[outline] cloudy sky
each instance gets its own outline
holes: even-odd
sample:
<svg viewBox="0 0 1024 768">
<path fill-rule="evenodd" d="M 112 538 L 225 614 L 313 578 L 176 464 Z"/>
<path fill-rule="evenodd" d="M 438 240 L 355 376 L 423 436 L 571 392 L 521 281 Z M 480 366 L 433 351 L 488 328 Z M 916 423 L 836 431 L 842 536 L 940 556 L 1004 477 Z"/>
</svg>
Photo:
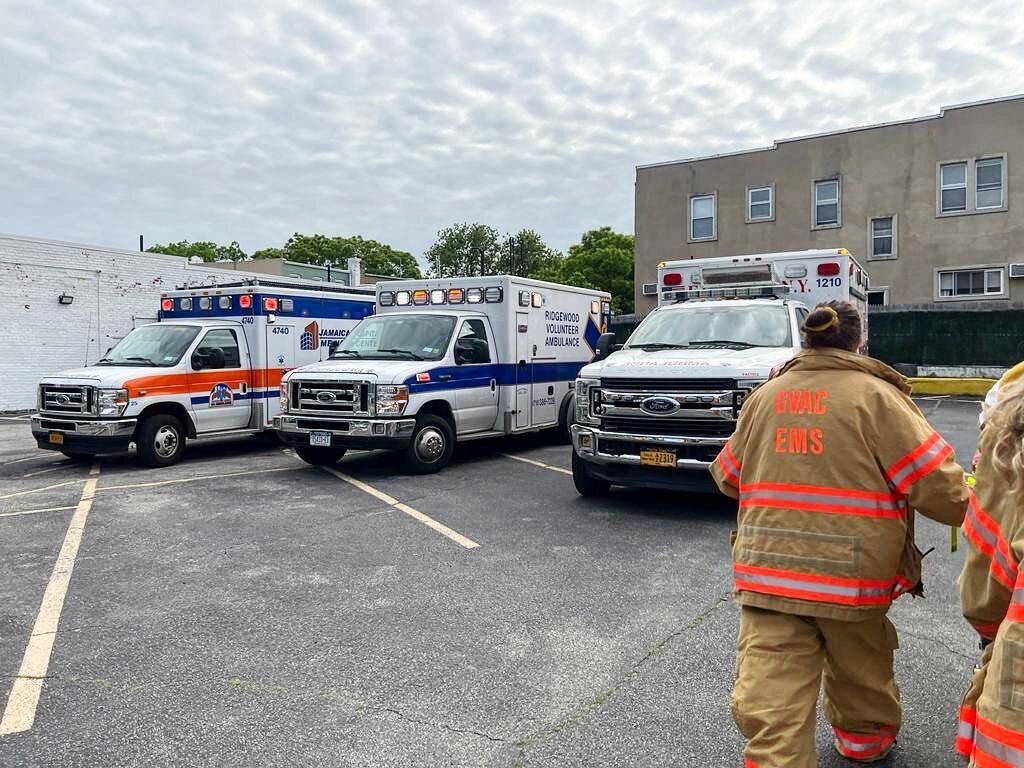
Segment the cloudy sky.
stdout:
<svg viewBox="0 0 1024 768">
<path fill-rule="evenodd" d="M 440 228 L 456 221 L 483 221 L 503 231 L 536 228 L 554 247 L 565 248 L 588 228 L 606 225 L 632 232 L 634 165 L 765 145 L 775 138 L 936 113 L 940 106 L 1024 92 L 1024 4 L 1021 0 L 793 1 L 751 0 L 512 0 L 505 2 L 426 0 L 164 1 L 49 0 L 39 4 L 0 0 L 0 231 L 131 248 L 143 232 L 148 243 L 182 239 L 238 240 L 246 250 L 281 244 L 293 231 L 364 235 L 421 255 Z"/>
</svg>

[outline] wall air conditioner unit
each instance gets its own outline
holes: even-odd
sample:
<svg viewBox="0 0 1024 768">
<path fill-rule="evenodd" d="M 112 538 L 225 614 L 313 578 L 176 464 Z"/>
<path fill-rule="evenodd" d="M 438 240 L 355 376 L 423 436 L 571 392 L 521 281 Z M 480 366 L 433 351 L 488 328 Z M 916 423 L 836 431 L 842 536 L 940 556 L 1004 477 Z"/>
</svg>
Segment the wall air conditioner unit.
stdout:
<svg viewBox="0 0 1024 768">
<path fill-rule="evenodd" d="M 658 295 L 658 288 L 657 283 L 642 283 L 642 294 L 646 296 L 647 295 Z M 1020 266 L 1024 267 L 1024 265 Z"/>
<path fill-rule="evenodd" d="M 1024 278 L 1024 263 L 1010 263 L 1009 266 L 1009 278 Z"/>
</svg>

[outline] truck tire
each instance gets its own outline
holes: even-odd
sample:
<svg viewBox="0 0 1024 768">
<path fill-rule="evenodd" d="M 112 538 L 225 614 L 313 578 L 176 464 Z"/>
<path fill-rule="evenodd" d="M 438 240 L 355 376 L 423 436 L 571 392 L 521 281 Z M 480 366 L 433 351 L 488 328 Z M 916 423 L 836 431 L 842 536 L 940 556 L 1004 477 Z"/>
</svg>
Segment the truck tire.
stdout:
<svg viewBox="0 0 1024 768">
<path fill-rule="evenodd" d="M 571 426 L 574 422 L 575 416 L 575 401 L 574 397 L 569 397 L 562 411 L 558 426 L 554 436 L 557 443 L 563 445 L 571 444 Z"/>
<path fill-rule="evenodd" d="M 608 494 L 611 484 L 604 480 L 592 477 L 587 471 L 585 461 L 581 459 L 574 449 L 572 457 L 572 472 L 574 484 L 579 494 L 585 497 L 600 497 Z"/>
<path fill-rule="evenodd" d="M 304 461 L 315 466 L 334 466 L 342 459 L 346 452 L 346 448 L 330 448 L 306 446 L 297 446 L 295 449 L 296 454 Z"/>
<path fill-rule="evenodd" d="M 155 414 L 145 419 L 138 428 L 135 440 L 140 461 L 145 465 L 151 467 L 167 467 L 179 461 L 184 452 L 186 437 L 186 429 L 181 420 L 175 416 L 168 414 Z"/>
<path fill-rule="evenodd" d="M 436 473 L 448 465 L 454 453 L 455 439 L 454 429 L 447 420 L 435 415 L 419 416 L 410 444 L 404 451 L 404 462 L 409 472 L 420 475 Z"/>
</svg>

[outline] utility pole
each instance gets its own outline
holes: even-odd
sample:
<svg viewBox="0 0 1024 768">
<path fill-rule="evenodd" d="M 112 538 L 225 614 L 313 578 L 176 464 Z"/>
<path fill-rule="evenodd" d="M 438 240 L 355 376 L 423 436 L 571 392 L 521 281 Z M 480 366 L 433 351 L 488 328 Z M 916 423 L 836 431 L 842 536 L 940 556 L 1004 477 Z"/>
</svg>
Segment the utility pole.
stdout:
<svg viewBox="0 0 1024 768">
<path fill-rule="evenodd" d="M 141 233 L 139 236 L 139 250 L 140 252 L 144 252 L 144 237 Z"/>
<path fill-rule="evenodd" d="M 509 272 L 514 275 L 517 274 L 516 269 L 515 249 L 514 251 L 515 240 L 514 237 L 509 236 Z"/>
</svg>

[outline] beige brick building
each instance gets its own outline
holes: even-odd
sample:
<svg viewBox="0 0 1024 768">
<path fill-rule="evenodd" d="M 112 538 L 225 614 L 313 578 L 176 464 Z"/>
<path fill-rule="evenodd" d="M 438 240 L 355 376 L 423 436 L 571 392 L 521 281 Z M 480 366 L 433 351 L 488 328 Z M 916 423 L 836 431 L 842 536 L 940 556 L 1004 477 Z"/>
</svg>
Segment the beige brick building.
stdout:
<svg viewBox="0 0 1024 768">
<path fill-rule="evenodd" d="M 655 306 L 657 264 L 664 260 L 847 246 L 866 268 L 872 283 L 871 303 L 894 305 L 978 306 L 979 300 L 1005 306 L 1024 301 L 1024 95 L 943 108 L 938 115 L 779 141 L 767 148 L 637 167 L 635 206 L 637 313 L 645 313 Z"/>
</svg>

